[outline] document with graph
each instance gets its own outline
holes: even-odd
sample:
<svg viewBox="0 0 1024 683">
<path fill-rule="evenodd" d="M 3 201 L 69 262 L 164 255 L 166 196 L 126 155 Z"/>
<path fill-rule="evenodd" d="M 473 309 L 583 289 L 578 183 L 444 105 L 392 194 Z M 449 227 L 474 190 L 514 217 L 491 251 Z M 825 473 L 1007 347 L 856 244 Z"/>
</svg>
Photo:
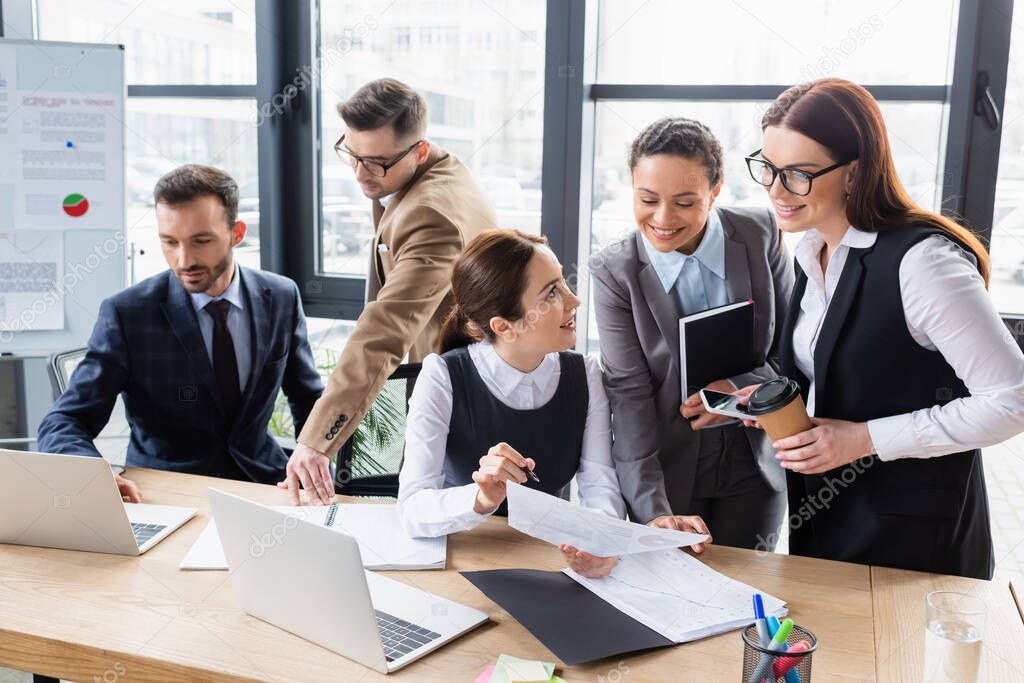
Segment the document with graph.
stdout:
<svg viewBox="0 0 1024 683">
<path fill-rule="evenodd" d="M 762 592 L 766 615 L 782 616 L 788 612 L 783 601 L 721 574 L 688 554 L 675 549 L 623 556 L 610 576 L 599 579 L 588 579 L 566 567 L 564 573 L 625 614 L 676 643 L 686 642 L 740 628 L 752 621 L 752 595 Z"/>
<path fill-rule="evenodd" d="M 514 483 L 507 484 L 508 520 L 509 525 L 524 533 L 556 545 L 565 543 L 600 557 L 649 552 L 666 548 L 685 547 L 708 540 L 706 535 L 652 527 L 612 517 L 600 511 L 581 507 L 555 496 Z"/>
</svg>

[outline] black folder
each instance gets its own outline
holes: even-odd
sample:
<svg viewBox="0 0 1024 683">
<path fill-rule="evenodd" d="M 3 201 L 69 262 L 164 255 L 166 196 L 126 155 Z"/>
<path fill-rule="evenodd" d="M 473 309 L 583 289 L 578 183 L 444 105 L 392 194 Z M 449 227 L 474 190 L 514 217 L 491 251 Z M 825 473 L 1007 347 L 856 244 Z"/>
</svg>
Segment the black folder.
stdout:
<svg viewBox="0 0 1024 683">
<path fill-rule="evenodd" d="M 679 339 L 682 395 L 684 400 L 715 380 L 725 379 L 750 371 L 764 363 L 764 358 L 759 358 L 755 348 L 754 329 L 754 301 L 748 300 L 710 309 L 681 318 L 679 322 Z"/>
<path fill-rule="evenodd" d="M 566 665 L 570 666 L 634 651 L 669 646 L 675 643 L 620 611 L 563 573 L 524 569 L 459 572 L 468 580 L 521 624 Z"/>
</svg>

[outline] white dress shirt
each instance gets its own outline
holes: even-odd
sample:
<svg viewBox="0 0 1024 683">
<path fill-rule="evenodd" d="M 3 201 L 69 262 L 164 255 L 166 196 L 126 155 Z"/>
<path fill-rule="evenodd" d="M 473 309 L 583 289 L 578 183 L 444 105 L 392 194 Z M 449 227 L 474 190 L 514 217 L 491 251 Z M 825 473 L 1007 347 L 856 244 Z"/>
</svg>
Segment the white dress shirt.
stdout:
<svg viewBox="0 0 1024 683">
<path fill-rule="evenodd" d="M 935 234 L 910 247 L 900 264 L 899 277 L 902 302 L 909 334 L 922 348 L 940 352 L 972 395 L 911 413 L 870 420 L 867 424 L 878 457 L 884 461 L 908 457 L 927 458 L 989 446 L 1004 441 L 1024 430 L 1024 356 L 1004 325 L 987 292 L 974 257 L 944 237 Z M 850 227 L 822 273 L 819 256 L 826 243 L 816 229 L 808 230 L 795 250 L 796 260 L 808 278 L 793 336 L 795 363 L 811 382 L 807 411 L 814 415 L 814 352 L 826 312 L 834 294 L 851 248 L 866 248 L 874 244 L 877 234 Z M 898 391 L 900 378 L 894 377 L 892 390 Z"/>
<path fill-rule="evenodd" d="M 425 358 L 411 398 L 406 428 L 406 452 L 400 475 L 398 509 L 404 528 L 412 537 L 435 537 L 473 528 L 489 516 L 473 511 L 478 486 L 474 483 L 445 489 L 443 468 L 452 413 L 452 387 L 447 365 L 439 355 L 431 354 Z M 625 517 L 625 508 L 611 456 L 610 412 L 597 360 L 586 356 L 585 363 L 589 399 L 582 444 L 582 455 L 576 476 L 581 504 L 619 518 Z M 558 387 L 561 372 L 558 353 L 548 354 L 533 372 L 523 373 L 505 362 L 487 341 L 469 345 L 470 357 L 489 391 L 504 404 L 517 410 L 531 410 L 542 406 L 552 399 Z M 538 476 L 543 477 L 543 461 L 537 463 Z M 511 433 L 505 441 L 515 441 Z"/>
<path fill-rule="evenodd" d="M 726 281 L 725 260 L 725 241 L 724 230 L 717 210 L 713 209 L 708 214 L 705 230 L 700 243 L 691 255 L 687 255 L 677 251 L 659 252 L 644 235 L 642 242 L 648 257 L 666 293 L 673 293 L 681 314 L 685 316 L 729 303 Z"/>
</svg>

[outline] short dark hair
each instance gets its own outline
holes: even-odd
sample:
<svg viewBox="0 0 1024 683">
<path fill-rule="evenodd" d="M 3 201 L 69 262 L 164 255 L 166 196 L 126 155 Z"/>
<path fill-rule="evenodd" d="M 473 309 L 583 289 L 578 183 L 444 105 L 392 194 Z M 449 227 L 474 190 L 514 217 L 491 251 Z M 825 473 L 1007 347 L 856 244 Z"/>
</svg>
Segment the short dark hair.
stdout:
<svg viewBox="0 0 1024 683">
<path fill-rule="evenodd" d="M 238 213 L 239 189 L 235 180 L 226 172 L 212 166 L 196 164 L 186 164 L 175 169 L 162 176 L 157 183 L 154 190 L 155 203 L 173 206 L 188 202 L 201 196 L 212 195 L 220 199 L 225 209 L 228 226 L 232 227 L 236 222 Z"/>
<path fill-rule="evenodd" d="M 373 130 L 389 125 L 393 127 L 396 137 L 402 139 L 411 135 L 422 137 L 425 133 L 427 118 L 427 106 L 425 101 L 417 92 L 398 80 L 387 78 L 369 82 L 361 87 L 347 100 L 338 104 L 337 109 L 348 128 L 361 131 Z"/>
<path fill-rule="evenodd" d="M 674 155 L 696 160 L 704 166 L 711 186 L 715 186 L 724 176 L 724 155 L 720 142 L 706 125 L 691 119 L 680 117 L 665 117 L 651 124 L 638 135 L 631 145 L 629 155 L 629 168 L 632 173 L 641 158 L 662 154 Z"/>
</svg>

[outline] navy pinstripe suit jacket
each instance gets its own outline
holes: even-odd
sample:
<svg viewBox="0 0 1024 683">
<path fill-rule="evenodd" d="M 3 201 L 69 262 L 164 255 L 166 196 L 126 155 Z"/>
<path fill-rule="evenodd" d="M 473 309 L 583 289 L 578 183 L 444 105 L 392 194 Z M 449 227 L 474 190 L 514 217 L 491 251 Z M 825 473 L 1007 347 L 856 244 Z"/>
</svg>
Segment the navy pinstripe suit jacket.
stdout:
<svg viewBox="0 0 1024 683">
<path fill-rule="evenodd" d="M 288 457 L 267 429 L 280 388 L 286 392 L 297 434 L 324 387 L 312 359 L 298 288 L 292 281 L 276 274 L 239 267 L 242 291 L 250 313 L 252 365 L 236 419 L 229 420 L 222 406 L 220 393 L 189 294 L 169 269 L 114 295 L 102 302 L 86 355 L 72 375 L 69 386 L 40 423 L 37 442 L 40 452 L 99 455 L 92 441 L 109 419 L 116 397 L 122 394 L 131 431 L 127 455 L 127 465 L 217 476 L 243 477 L 266 484 L 282 480 Z"/>
</svg>

